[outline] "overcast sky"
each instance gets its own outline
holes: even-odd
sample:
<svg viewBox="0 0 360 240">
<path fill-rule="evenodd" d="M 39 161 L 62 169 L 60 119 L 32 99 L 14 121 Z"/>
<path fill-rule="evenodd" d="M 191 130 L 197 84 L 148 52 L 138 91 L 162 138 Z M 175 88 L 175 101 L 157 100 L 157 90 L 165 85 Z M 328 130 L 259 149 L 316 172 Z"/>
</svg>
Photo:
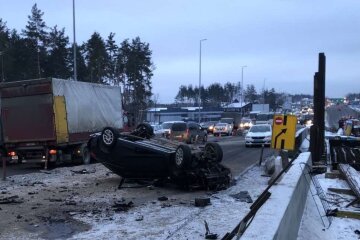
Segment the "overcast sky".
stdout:
<svg viewBox="0 0 360 240">
<path fill-rule="evenodd" d="M 236 0 L 167 1 L 163 0 L 124 1 L 116 0 L 76 0 L 76 36 L 78 44 L 88 40 L 94 31 L 99 32 L 105 40 L 111 31 L 116 33 L 116 39 L 118 43 L 127 38 L 140 37 L 142 41 L 148 42 L 153 53 L 153 61 L 156 67 L 152 81 L 153 93 L 159 94 L 160 102 L 167 103 L 173 102 L 180 85 L 199 85 L 199 39 L 207 38 L 202 44 L 202 84 L 206 87 L 212 83 L 241 82 L 241 66 L 246 65 L 244 69 L 244 85 L 253 84 L 260 92 L 265 82 L 265 88 L 273 88 L 277 91 L 313 94 L 313 76 L 318 67 L 318 52 L 324 52 L 327 58 L 326 81 L 326 95 L 330 97 L 340 97 L 350 92 L 360 92 L 360 0 L 297 0 L 250 0 L 246 1 Z M 0 18 L 7 22 L 8 28 L 20 30 L 25 27 L 31 8 L 34 3 L 45 13 L 43 17 L 48 26 L 65 27 L 67 34 L 72 42 L 72 0 L 10 0 L 0 0 Z"/>
</svg>

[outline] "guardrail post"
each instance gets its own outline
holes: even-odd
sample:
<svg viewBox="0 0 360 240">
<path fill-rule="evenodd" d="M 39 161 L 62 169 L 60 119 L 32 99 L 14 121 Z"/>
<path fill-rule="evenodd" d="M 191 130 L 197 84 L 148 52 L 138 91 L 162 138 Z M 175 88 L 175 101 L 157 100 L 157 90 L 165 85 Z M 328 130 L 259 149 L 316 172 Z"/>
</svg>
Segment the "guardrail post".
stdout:
<svg viewBox="0 0 360 240">
<path fill-rule="evenodd" d="M 282 150 L 280 151 L 280 155 L 282 162 L 282 167 L 283 169 L 286 168 L 289 163 L 288 151 L 286 150 Z"/>
<path fill-rule="evenodd" d="M 259 162 L 259 166 L 261 166 L 263 155 L 264 148 L 264 144 L 262 144 L 260 158 Z"/>
</svg>

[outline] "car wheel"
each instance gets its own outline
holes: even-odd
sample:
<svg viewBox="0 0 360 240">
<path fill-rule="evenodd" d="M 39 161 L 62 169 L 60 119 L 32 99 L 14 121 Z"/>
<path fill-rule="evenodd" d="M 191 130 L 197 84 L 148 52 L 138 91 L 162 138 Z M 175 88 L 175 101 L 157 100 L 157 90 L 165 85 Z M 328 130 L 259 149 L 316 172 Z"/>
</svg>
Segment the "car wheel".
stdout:
<svg viewBox="0 0 360 240">
<path fill-rule="evenodd" d="M 118 133 L 116 129 L 109 127 L 105 127 L 102 132 L 101 137 L 101 141 L 102 145 L 110 149 L 111 148 L 115 145 L 118 137 Z"/>
<path fill-rule="evenodd" d="M 191 151 L 190 147 L 184 144 L 182 144 L 178 146 L 175 153 L 175 166 L 178 168 L 184 168 L 188 166 L 190 166 L 191 162 L 192 154 L 191 156 Z"/>
<path fill-rule="evenodd" d="M 207 141 L 207 139 L 208 137 L 206 133 L 203 138 L 203 143 L 206 143 Z"/>
<path fill-rule="evenodd" d="M 192 136 L 190 138 L 190 143 L 193 144 L 195 143 L 195 138 L 196 137 Z"/>
<path fill-rule="evenodd" d="M 223 157 L 223 153 L 222 149 L 218 143 L 210 142 L 205 144 L 204 150 L 205 158 L 209 160 L 209 161 L 216 162 L 221 162 Z"/>
</svg>

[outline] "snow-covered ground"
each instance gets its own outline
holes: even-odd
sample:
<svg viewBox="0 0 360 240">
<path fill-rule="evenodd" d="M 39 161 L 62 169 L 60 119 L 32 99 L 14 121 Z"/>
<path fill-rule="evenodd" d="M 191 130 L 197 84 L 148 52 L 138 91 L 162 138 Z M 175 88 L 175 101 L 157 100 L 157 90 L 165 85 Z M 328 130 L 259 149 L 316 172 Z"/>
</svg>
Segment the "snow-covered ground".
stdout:
<svg viewBox="0 0 360 240">
<path fill-rule="evenodd" d="M 0 205 L 0 239 L 7 239 L 164 239 L 204 239 L 205 233 L 204 221 L 207 221 L 211 232 L 218 234 L 220 239 L 226 232 L 230 232 L 250 210 L 251 203 L 239 201 L 231 195 L 247 190 L 251 198 L 255 200 L 267 186 L 269 177 L 263 176 L 263 168 L 255 165 L 237 178 L 237 183 L 229 189 L 214 193 L 202 191 L 187 192 L 177 189 L 172 186 L 158 187 L 153 186 L 138 188 L 129 188 L 117 189 L 119 177 L 109 172 L 106 168 L 99 164 L 92 165 L 63 168 L 41 173 L 13 176 L 4 182 L 0 182 L 0 199 L 15 195 L 23 202 L 11 204 Z M 309 195 L 304 213 L 303 220 L 299 234 L 298 240 L 319 239 L 359 239 L 354 230 L 360 230 L 360 221 L 349 219 L 334 218 L 330 227 L 323 225 L 320 216 L 317 212 L 313 198 Z M 341 180 L 325 179 L 322 175 L 319 180 L 325 190 L 329 186 L 346 187 L 346 182 Z M 211 204 L 205 207 L 195 207 L 194 202 L 195 197 L 210 197 Z M 117 210 L 113 207 L 117 204 L 130 206 L 128 208 Z M 351 201 L 352 197 L 342 196 L 337 199 Z M 334 201 L 334 195 L 328 193 L 329 201 Z M 168 200 L 160 201 L 159 196 L 166 196 Z M 81 171 L 84 167 L 86 171 L 82 174 L 75 171 Z M 264 234 L 260 228 L 258 234 Z M 340 203 L 342 207 L 346 202 Z"/>
<path fill-rule="evenodd" d="M 360 221 L 356 219 L 333 217 L 329 219 L 325 215 L 325 211 L 318 195 L 313 185 L 311 185 L 311 190 L 308 195 L 301 224 L 299 231 L 298 240 L 321 240 L 325 239 L 330 240 L 351 240 L 360 239 Z M 327 190 L 329 187 L 334 188 L 349 189 L 349 187 L 345 180 L 337 179 L 331 179 L 325 178 L 325 174 L 317 175 L 318 181 L 322 188 L 326 197 L 325 201 L 326 201 L 331 210 L 336 208 L 351 211 L 355 211 L 360 212 L 360 208 L 351 207 L 345 208 L 346 204 L 350 203 L 356 197 L 348 195 L 335 193 Z"/>
</svg>

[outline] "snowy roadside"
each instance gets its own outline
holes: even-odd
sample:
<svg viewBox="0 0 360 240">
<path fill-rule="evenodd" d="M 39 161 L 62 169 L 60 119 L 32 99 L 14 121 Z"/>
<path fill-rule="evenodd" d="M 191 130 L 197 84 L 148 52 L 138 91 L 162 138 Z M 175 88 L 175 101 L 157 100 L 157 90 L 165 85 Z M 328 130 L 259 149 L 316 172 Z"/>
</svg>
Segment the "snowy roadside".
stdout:
<svg viewBox="0 0 360 240">
<path fill-rule="evenodd" d="M 205 232 L 204 219 L 208 222 L 211 232 L 222 236 L 227 232 L 232 230 L 249 210 L 251 203 L 242 202 L 229 195 L 247 191 L 254 201 L 266 187 L 269 177 L 261 177 L 262 171 L 258 166 L 251 168 L 239 178 L 237 184 L 226 190 L 215 193 L 201 191 L 187 192 L 177 189 L 173 186 L 132 188 L 117 189 L 120 178 L 110 172 L 100 164 L 95 164 L 84 167 L 60 168 L 48 172 L 14 176 L 0 184 L 0 200 L 9 197 L 16 196 L 14 204 L 0 204 L 0 237 L 8 239 L 47 239 L 51 238 L 74 239 L 204 239 Z M 210 197 L 211 204 L 202 208 L 193 206 L 195 197 Z M 163 195 L 169 200 L 163 201 L 158 199 Z"/>
<path fill-rule="evenodd" d="M 147 184 L 139 187 L 133 183 L 125 184 L 124 189 L 117 189 L 120 178 L 110 172 L 100 164 L 81 166 L 56 169 L 48 172 L 14 176 L 4 182 L 0 182 L 0 199 L 16 196 L 14 204 L 0 204 L 0 239 L 177 239 L 204 239 L 205 235 L 204 219 L 209 225 L 210 231 L 221 237 L 227 232 L 231 231 L 248 212 L 252 203 L 242 202 L 231 196 L 242 191 L 247 191 L 254 201 L 266 187 L 269 178 L 261 176 L 263 172 L 262 167 L 255 165 L 249 169 L 237 178 L 237 183 L 229 189 L 214 193 L 203 191 L 195 191 L 189 192 L 178 189 L 173 186 L 158 187 Z M 360 229 L 360 221 L 352 219 L 333 218 L 332 223 L 329 228 L 326 217 L 321 219 L 324 213 L 318 213 L 314 200 L 309 193 L 298 237 L 299 240 L 316 239 L 358 239 L 359 235 L 354 232 Z M 348 188 L 345 180 L 333 179 L 327 179 L 322 175 L 318 175 L 319 181 L 326 194 L 329 202 L 335 207 L 341 208 L 354 198 L 350 196 L 336 194 L 327 191 L 327 187 Z M 205 207 L 194 207 L 194 201 L 196 197 L 210 197 L 211 204 Z M 317 203 L 321 211 L 322 206 Z"/>
<path fill-rule="evenodd" d="M 360 239 L 360 221 L 356 219 L 348 218 L 333 217 L 329 219 L 325 215 L 325 211 L 318 195 L 315 195 L 316 191 L 313 184 L 311 186 L 311 191 L 309 191 L 298 235 L 298 240 L 323 240 L 321 239 L 351 240 Z M 329 191 L 328 188 L 332 188 L 349 189 L 349 187 L 345 180 L 337 179 L 331 179 L 325 178 L 325 174 L 317 175 L 318 182 L 323 190 L 326 198 L 326 203 L 329 205 L 330 209 L 344 209 L 359 212 L 359 208 L 349 207 L 345 208 L 346 204 L 350 203 L 355 197 L 348 195 L 336 193 Z M 311 197 L 313 193 L 314 197 Z"/>
</svg>

